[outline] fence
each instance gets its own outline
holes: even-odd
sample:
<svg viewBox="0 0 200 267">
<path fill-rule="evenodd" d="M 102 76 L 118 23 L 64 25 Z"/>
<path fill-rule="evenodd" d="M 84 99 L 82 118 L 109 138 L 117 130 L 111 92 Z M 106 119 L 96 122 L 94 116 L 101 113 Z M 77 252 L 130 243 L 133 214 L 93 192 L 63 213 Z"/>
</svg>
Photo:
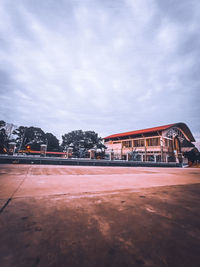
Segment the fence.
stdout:
<svg viewBox="0 0 200 267">
<path fill-rule="evenodd" d="M 106 166 L 137 167 L 182 167 L 182 164 L 173 162 L 145 162 L 135 161 L 115 160 L 107 160 L 85 159 L 69 159 L 59 158 L 45 157 L 43 158 L 37 157 L 28 156 L 30 157 L 24 156 L 18 156 L 0 155 L 0 164 L 33 164 L 54 165 L 70 165 L 91 166 Z"/>
</svg>

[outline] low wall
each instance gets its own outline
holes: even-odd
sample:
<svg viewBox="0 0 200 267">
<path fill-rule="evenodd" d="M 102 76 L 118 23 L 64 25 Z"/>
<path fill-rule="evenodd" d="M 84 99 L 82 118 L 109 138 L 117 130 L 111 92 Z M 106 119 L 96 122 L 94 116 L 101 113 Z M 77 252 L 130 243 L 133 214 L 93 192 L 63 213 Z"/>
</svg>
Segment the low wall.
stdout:
<svg viewBox="0 0 200 267">
<path fill-rule="evenodd" d="M 45 157 L 17 156 L 0 155 L 0 164 L 39 164 L 46 165 L 44 164 L 51 165 L 70 165 L 91 166 L 109 166 L 140 167 L 182 167 L 182 164 L 177 163 L 173 162 L 168 163 L 164 162 L 142 162 L 119 160 L 102 160 L 80 159 L 69 159 L 61 158 Z"/>
</svg>

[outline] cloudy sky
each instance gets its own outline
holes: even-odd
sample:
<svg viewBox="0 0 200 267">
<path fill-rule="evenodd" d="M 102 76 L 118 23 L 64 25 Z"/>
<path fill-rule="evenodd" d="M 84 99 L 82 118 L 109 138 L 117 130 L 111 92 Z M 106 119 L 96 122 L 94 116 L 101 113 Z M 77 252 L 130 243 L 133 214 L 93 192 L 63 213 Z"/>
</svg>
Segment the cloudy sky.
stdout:
<svg viewBox="0 0 200 267">
<path fill-rule="evenodd" d="M 63 134 L 76 129 L 93 130 L 104 136 L 111 134 L 162 125 L 177 122 L 185 122 L 196 136 L 200 133 L 200 0 L 79 0 L 0 0 L 0 119 L 17 125 L 36 126 L 53 133 L 59 138 Z"/>
</svg>

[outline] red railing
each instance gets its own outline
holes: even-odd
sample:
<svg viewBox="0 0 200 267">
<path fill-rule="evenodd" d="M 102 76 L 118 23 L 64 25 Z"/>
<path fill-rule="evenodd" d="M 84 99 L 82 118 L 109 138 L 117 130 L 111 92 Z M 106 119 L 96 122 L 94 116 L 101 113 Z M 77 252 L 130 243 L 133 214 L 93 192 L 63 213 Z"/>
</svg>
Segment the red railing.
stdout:
<svg viewBox="0 0 200 267">
<path fill-rule="evenodd" d="M 19 153 L 23 153 L 36 154 L 44 154 L 59 155 L 67 155 L 67 152 L 56 152 L 48 151 L 44 153 L 40 152 L 42 151 L 27 150 L 20 150 Z"/>
</svg>

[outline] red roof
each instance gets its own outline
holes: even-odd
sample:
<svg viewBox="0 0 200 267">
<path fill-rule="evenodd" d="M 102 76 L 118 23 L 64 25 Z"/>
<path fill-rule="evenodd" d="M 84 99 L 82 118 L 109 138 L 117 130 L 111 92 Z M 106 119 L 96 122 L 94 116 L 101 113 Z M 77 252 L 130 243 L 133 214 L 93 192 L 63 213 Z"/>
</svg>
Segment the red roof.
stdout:
<svg viewBox="0 0 200 267">
<path fill-rule="evenodd" d="M 140 134 L 153 132 L 160 131 L 167 129 L 177 124 L 170 124 L 168 125 L 167 125 L 156 127 L 145 129 L 133 131 L 121 133 L 116 134 L 105 137 L 102 139 L 110 139 L 120 137 L 132 135 L 136 135 Z"/>
</svg>

